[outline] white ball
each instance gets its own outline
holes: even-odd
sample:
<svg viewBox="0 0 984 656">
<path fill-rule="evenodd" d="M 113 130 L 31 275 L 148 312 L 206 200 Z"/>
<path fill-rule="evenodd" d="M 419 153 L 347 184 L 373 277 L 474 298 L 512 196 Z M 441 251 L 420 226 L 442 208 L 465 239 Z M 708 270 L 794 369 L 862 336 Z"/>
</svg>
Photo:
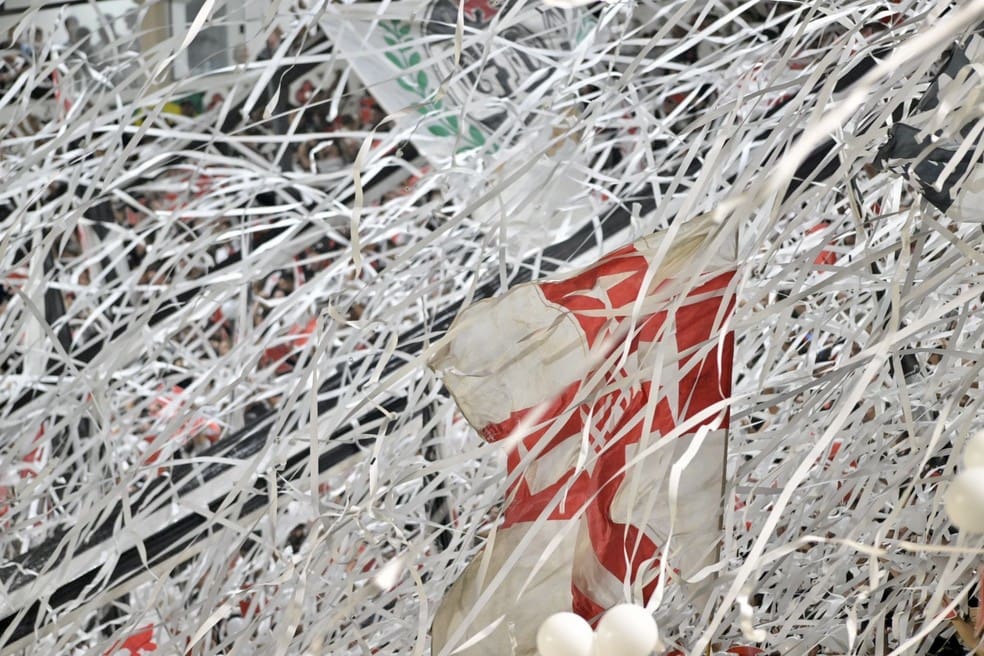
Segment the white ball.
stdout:
<svg viewBox="0 0 984 656">
<path fill-rule="evenodd" d="M 226 622 L 226 629 L 227 635 L 235 635 L 237 636 L 246 630 L 248 626 L 247 621 L 241 617 L 237 615 L 228 618 Z"/>
<path fill-rule="evenodd" d="M 559 612 L 548 617 L 541 625 L 537 633 L 537 647 L 541 656 L 591 656 L 594 637 L 592 629 L 588 622 L 578 615 L 570 612 Z"/>
<path fill-rule="evenodd" d="M 944 506 L 951 522 L 961 530 L 974 533 L 984 533 L 984 468 L 969 468 L 961 472 L 951 483 L 944 496 Z"/>
<path fill-rule="evenodd" d="M 595 656 L 649 656 L 659 643 L 657 624 L 650 613 L 643 607 L 632 604 L 620 604 L 609 609 L 599 622 L 595 636 Z"/>
<path fill-rule="evenodd" d="M 984 429 L 970 437 L 965 448 L 963 461 L 965 468 L 984 468 Z"/>
</svg>

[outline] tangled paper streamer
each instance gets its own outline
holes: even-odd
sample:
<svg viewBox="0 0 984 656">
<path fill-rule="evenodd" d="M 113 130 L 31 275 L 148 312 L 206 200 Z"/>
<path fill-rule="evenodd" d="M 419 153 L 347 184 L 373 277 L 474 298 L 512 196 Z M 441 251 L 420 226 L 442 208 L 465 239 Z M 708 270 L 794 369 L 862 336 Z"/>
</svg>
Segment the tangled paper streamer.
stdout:
<svg viewBox="0 0 984 656">
<path fill-rule="evenodd" d="M 694 654 L 746 643 L 781 654 L 939 654 L 975 595 L 983 542 L 950 526 L 941 499 L 967 437 L 982 427 L 982 233 L 980 224 L 948 217 L 879 157 L 892 129 L 916 106 L 956 43 L 969 39 L 984 16 L 984 3 L 925 0 L 782 3 L 684 0 L 592 3 L 574 8 L 526 0 L 505 3 L 280 1 L 262 4 L 257 22 L 237 23 L 234 4 L 213 0 L 169 35 L 151 29 L 155 2 L 100 28 L 71 27 L 72 8 L 32 8 L 10 17 L 0 81 L 0 654 L 426 654 L 435 605 L 494 529 L 506 485 L 502 455 L 470 432 L 424 361 L 460 307 L 516 283 L 572 268 L 651 231 L 708 212 L 740 226 L 741 275 L 726 510 L 715 590 L 702 608 L 689 605 L 671 584 L 657 590 L 656 617 L 666 648 Z M 243 39 L 217 68 L 179 69 L 209 27 L 243 24 Z M 981 159 L 980 128 L 972 128 L 960 156 Z M 959 108 L 964 119 L 982 114 L 978 96 Z"/>
</svg>

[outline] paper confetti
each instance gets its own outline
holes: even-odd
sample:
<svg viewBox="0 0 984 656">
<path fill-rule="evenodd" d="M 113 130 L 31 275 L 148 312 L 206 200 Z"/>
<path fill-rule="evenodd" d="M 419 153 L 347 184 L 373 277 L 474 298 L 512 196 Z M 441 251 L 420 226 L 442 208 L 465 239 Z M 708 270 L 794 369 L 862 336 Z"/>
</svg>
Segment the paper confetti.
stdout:
<svg viewBox="0 0 984 656">
<path fill-rule="evenodd" d="M 980 28 L 984 3 L 925 0 L 776 3 L 683 0 L 589 3 L 287 0 L 244 4 L 209 2 L 16 4 L 2 11 L 0 95 L 0 654 L 428 654 L 430 622 L 445 592 L 495 531 L 508 482 L 502 453 L 470 430 L 425 362 L 460 308 L 515 284 L 569 270 L 648 233 L 706 214 L 738 226 L 740 241 L 735 370 L 720 559 L 703 574 L 715 581 L 704 605 L 690 604 L 674 586 L 661 587 L 653 612 L 666 649 L 695 654 L 753 647 L 779 654 L 946 653 L 960 644 L 947 615 L 978 604 L 984 539 L 957 531 L 941 504 L 968 437 L 984 427 L 984 235 L 979 224 L 924 203 L 924 188 L 883 156 L 894 126 L 904 124 L 954 50 Z M 982 126 L 980 98 L 942 94 L 937 111 L 959 100 L 960 125 Z M 945 134 L 947 149 L 980 159 L 980 127 Z"/>
</svg>

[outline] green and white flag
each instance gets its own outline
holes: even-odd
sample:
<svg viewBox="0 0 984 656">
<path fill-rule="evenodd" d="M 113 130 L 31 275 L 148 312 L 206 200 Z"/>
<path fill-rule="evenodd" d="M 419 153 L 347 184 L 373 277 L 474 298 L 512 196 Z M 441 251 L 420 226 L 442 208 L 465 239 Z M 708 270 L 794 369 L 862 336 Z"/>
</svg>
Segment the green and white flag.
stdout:
<svg viewBox="0 0 984 656">
<path fill-rule="evenodd" d="M 551 94 L 550 80 L 558 68 L 558 53 L 568 53 L 572 45 L 584 36 L 593 18 L 539 4 L 500 3 L 495 0 L 466 0 L 460 9 L 462 21 L 460 45 L 457 36 L 459 4 L 453 0 L 427 0 L 386 4 L 328 5 L 333 15 L 323 22 L 338 53 L 346 59 L 386 112 L 397 117 L 398 125 L 415 124 L 413 142 L 429 160 L 442 162 L 455 153 L 492 145 L 494 149 L 507 145 L 502 138 L 509 133 L 507 124 Z"/>
<path fill-rule="evenodd" d="M 575 106 L 555 97 L 558 81 L 593 31 L 595 19 L 584 10 L 559 9 L 545 4 L 467 0 L 460 7 L 461 31 L 458 39 L 459 3 L 454 0 L 391 3 L 385 7 L 376 4 L 328 5 L 334 15 L 323 22 L 337 50 L 400 129 L 409 131 L 411 142 L 429 162 L 441 169 L 473 152 L 490 155 L 464 168 L 465 186 L 483 193 L 495 192 L 489 201 L 476 209 L 473 218 L 503 235 L 509 249 L 520 253 L 535 245 L 559 239 L 596 216 L 602 202 L 585 182 L 589 159 L 577 142 L 585 136 L 578 132 Z M 564 112 L 549 112 L 549 122 L 542 108 L 561 100 L 569 104 Z"/>
</svg>

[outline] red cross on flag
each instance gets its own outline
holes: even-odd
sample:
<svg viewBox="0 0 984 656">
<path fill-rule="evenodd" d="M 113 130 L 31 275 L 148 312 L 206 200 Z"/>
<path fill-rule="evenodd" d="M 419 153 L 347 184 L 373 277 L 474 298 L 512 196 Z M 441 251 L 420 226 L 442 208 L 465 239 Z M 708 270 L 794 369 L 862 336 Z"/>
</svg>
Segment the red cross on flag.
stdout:
<svg viewBox="0 0 984 656">
<path fill-rule="evenodd" d="M 700 569 L 716 561 L 720 541 L 733 342 L 727 327 L 734 310 L 735 236 L 726 237 L 708 217 L 700 217 L 671 231 L 655 234 L 615 251 L 585 269 L 560 280 L 519 285 L 503 295 L 474 304 L 459 315 L 432 363 L 467 419 L 486 440 L 504 445 L 510 484 L 502 520 L 480 556 L 472 562 L 446 596 L 432 626 L 433 654 L 534 655 L 536 628 L 552 613 L 571 609 L 591 621 L 616 603 L 649 600 L 661 580 L 694 594 Z"/>
</svg>

